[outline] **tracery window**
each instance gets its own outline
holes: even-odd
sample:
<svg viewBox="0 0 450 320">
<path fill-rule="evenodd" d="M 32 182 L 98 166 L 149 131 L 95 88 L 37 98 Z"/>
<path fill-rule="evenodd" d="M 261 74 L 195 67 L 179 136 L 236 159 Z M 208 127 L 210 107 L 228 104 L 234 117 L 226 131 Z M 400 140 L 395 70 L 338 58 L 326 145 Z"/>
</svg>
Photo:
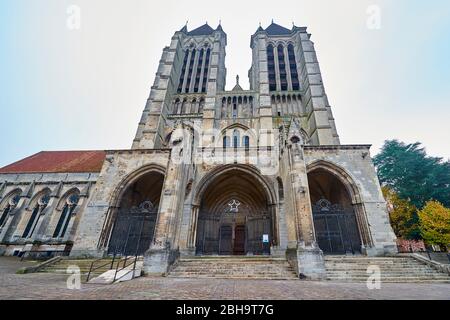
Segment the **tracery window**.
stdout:
<svg viewBox="0 0 450 320">
<path fill-rule="evenodd" d="M 233 132 L 233 146 L 234 148 L 238 148 L 240 146 L 239 142 L 240 144 L 240 134 L 239 130 L 235 129 Z"/>
<path fill-rule="evenodd" d="M 20 199 L 20 194 L 18 193 L 14 193 L 16 194 L 11 195 L 7 201 L 6 205 L 3 209 L 0 218 L 0 228 L 3 227 L 7 220 L 7 218 L 8 216 L 17 205 Z"/>
<path fill-rule="evenodd" d="M 50 194 L 51 193 L 47 192 L 41 196 L 36 203 L 33 209 L 23 234 L 22 237 L 25 238 L 30 238 L 33 234 L 38 223 L 40 216 L 42 212 L 47 206 L 49 202 L 50 198 Z"/>
<path fill-rule="evenodd" d="M 74 211 L 77 206 L 79 201 L 79 197 L 78 193 L 73 193 L 67 197 L 58 222 L 54 232 L 53 234 L 53 238 L 61 238 L 65 236 L 70 220 Z"/>
</svg>

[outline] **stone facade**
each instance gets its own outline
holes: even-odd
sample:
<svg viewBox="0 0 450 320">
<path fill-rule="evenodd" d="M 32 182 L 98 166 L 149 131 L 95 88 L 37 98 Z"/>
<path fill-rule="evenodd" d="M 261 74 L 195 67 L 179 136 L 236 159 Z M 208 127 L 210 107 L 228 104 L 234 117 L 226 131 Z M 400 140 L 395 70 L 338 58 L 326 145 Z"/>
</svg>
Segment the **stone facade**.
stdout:
<svg viewBox="0 0 450 320">
<path fill-rule="evenodd" d="M 0 173 L 0 180 L 4 186 L 0 195 L 3 202 L 12 190 L 22 184 L 21 199 L 3 227 L 0 239 L 7 254 L 23 249 L 19 235 L 23 228 L 21 220 L 34 196 L 47 187 L 51 195 L 45 210 L 57 212 L 59 198 L 71 188 L 79 188 L 82 200 L 67 239 L 73 241 L 70 256 L 101 257 L 112 252 L 111 243 L 136 244 L 136 254 L 145 255 L 145 271 L 150 274 L 166 274 L 178 257 L 207 254 L 245 255 L 264 254 L 287 258 L 300 276 L 315 279 L 325 275 L 323 254 L 359 254 L 375 256 L 397 253 L 396 240 L 389 223 L 386 206 L 367 145 L 341 145 L 335 123 L 322 81 L 319 65 L 311 37 L 306 28 L 294 27 L 290 30 L 273 23 L 267 29 L 259 28 L 251 38 L 252 64 L 249 74 L 250 90 L 243 90 L 238 79 L 234 90 L 226 91 L 225 52 L 227 37 L 221 26 L 214 29 L 206 25 L 189 32 L 186 27 L 175 33 L 169 46 L 164 48 L 155 80 L 138 126 L 131 150 L 106 151 L 106 158 L 100 172 L 88 174 L 45 175 L 16 173 L 13 177 Z M 51 229 L 54 222 L 49 214 L 36 236 L 42 242 L 41 247 L 50 240 L 45 230 Z M 146 219 L 151 220 L 151 210 L 158 212 L 150 230 L 146 230 Z"/>
</svg>

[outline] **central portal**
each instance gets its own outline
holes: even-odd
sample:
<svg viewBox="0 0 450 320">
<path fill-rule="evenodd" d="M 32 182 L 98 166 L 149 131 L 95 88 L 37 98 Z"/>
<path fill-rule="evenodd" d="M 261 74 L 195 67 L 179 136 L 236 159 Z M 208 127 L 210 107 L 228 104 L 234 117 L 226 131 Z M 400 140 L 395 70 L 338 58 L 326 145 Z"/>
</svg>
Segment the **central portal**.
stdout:
<svg viewBox="0 0 450 320">
<path fill-rule="evenodd" d="M 260 180 L 251 174 L 240 170 L 228 170 L 211 181 L 203 192 L 198 218 L 196 246 L 196 254 L 201 255 L 270 255 L 270 246 L 274 243 L 273 234 L 273 216 L 266 191 Z"/>
</svg>

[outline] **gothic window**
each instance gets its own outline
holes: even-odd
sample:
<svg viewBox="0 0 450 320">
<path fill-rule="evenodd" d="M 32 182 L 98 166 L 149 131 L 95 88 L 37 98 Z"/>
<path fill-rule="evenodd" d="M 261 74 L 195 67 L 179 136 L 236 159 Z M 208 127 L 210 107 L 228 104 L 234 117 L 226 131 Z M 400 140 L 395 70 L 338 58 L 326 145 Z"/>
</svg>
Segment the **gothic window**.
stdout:
<svg viewBox="0 0 450 320">
<path fill-rule="evenodd" d="M 15 193 L 8 199 L 5 208 L 3 208 L 0 218 L 0 228 L 3 227 L 7 220 L 8 215 L 10 214 L 12 210 L 16 207 L 20 199 L 20 194 L 16 193 Z"/>
<path fill-rule="evenodd" d="M 198 112 L 201 113 L 203 113 L 204 106 L 205 102 L 204 98 L 201 98 L 199 104 L 199 108 Z"/>
<path fill-rule="evenodd" d="M 282 180 L 280 177 L 277 178 L 278 186 L 279 200 L 282 201 L 284 200 L 284 189 L 283 185 Z"/>
<path fill-rule="evenodd" d="M 208 76 L 210 57 L 211 51 L 208 47 L 206 54 L 204 71 L 203 75 L 202 92 L 205 93 L 206 91 L 206 85 L 208 81 Z"/>
<path fill-rule="evenodd" d="M 226 118 L 227 116 L 227 101 L 225 97 L 222 100 L 222 107 L 221 118 Z"/>
<path fill-rule="evenodd" d="M 223 139 L 223 148 L 225 149 L 230 146 L 230 141 L 228 140 L 230 140 L 228 136 L 224 136 Z"/>
<path fill-rule="evenodd" d="M 290 68 L 292 85 L 292 89 L 294 90 L 298 90 L 300 89 L 299 80 L 298 74 L 294 48 L 292 44 L 289 44 L 288 49 L 288 53 Z"/>
<path fill-rule="evenodd" d="M 189 69 L 187 71 L 188 74 L 186 83 L 185 92 L 185 93 L 189 93 L 191 81 L 192 76 L 193 72 L 193 67 L 195 59 L 196 51 L 194 48 L 191 53 L 191 57 L 189 65 Z"/>
<path fill-rule="evenodd" d="M 277 87 L 276 86 L 276 78 L 275 69 L 274 52 L 273 48 L 274 49 L 272 45 L 269 45 L 267 48 L 268 67 L 269 83 L 269 87 L 270 91 L 276 91 Z"/>
<path fill-rule="evenodd" d="M 62 210 L 62 212 L 54 232 L 53 234 L 53 238 L 63 238 L 67 230 L 68 224 L 69 226 L 70 219 L 79 201 L 79 197 L 78 193 L 73 193 L 67 197 L 66 202 Z"/>
<path fill-rule="evenodd" d="M 233 146 L 234 148 L 238 148 L 240 145 L 239 146 L 240 140 L 240 134 L 239 130 L 235 129 L 233 132 Z"/>
<path fill-rule="evenodd" d="M 281 89 L 282 91 L 286 91 L 288 89 L 287 76 L 286 68 L 284 51 L 284 47 L 280 44 L 277 49 L 278 53 L 278 60 L 280 76 L 280 81 Z"/>
<path fill-rule="evenodd" d="M 250 141 L 249 136 L 244 136 L 243 139 L 243 145 L 245 148 L 245 150 L 249 150 L 250 146 Z"/>
<path fill-rule="evenodd" d="M 232 118 L 235 119 L 238 117 L 238 113 L 237 100 L 235 96 L 233 99 L 233 100 Z"/>
<path fill-rule="evenodd" d="M 180 99 L 177 98 L 174 103 L 173 110 L 173 114 L 178 114 L 179 112 L 180 103 Z"/>
<path fill-rule="evenodd" d="M 186 113 L 187 101 L 188 100 L 184 99 L 181 105 L 180 114 L 184 114 Z"/>
<path fill-rule="evenodd" d="M 38 223 L 40 216 L 42 212 L 47 206 L 49 202 L 50 198 L 50 194 L 51 193 L 47 192 L 39 198 L 39 199 L 35 205 L 32 212 L 27 224 L 24 232 L 22 236 L 24 238 L 30 238 L 33 234 Z"/>
<path fill-rule="evenodd" d="M 191 103 L 190 113 L 197 113 L 198 109 L 197 111 L 197 100 L 194 98 Z"/>
<path fill-rule="evenodd" d="M 186 50 L 185 52 L 183 64 L 180 76 L 178 89 L 177 92 L 180 93 L 182 92 L 182 88 L 185 75 L 187 62 L 189 53 L 189 50 Z"/>
<path fill-rule="evenodd" d="M 197 93 L 199 89 L 199 86 L 201 74 L 203 61 L 204 51 L 204 49 L 201 49 L 198 60 L 196 74 L 194 89 L 194 92 Z"/>
</svg>

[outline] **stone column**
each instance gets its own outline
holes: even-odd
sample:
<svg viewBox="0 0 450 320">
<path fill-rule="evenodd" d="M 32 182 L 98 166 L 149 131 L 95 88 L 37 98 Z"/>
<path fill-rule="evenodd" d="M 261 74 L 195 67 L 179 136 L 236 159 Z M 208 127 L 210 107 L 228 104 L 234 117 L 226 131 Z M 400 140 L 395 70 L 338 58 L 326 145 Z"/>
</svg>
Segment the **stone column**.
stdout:
<svg viewBox="0 0 450 320">
<path fill-rule="evenodd" d="M 323 254 L 316 242 L 315 236 L 313 219 L 309 193 L 308 180 L 302 145 L 298 143 L 290 144 L 289 153 L 291 172 L 291 185 L 293 189 L 294 203 L 294 213 L 297 226 L 297 254 L 298 272 L 300 276 L 305 276 L 310 279 L 321 279 L 326 276 Z"/>
</svg>

